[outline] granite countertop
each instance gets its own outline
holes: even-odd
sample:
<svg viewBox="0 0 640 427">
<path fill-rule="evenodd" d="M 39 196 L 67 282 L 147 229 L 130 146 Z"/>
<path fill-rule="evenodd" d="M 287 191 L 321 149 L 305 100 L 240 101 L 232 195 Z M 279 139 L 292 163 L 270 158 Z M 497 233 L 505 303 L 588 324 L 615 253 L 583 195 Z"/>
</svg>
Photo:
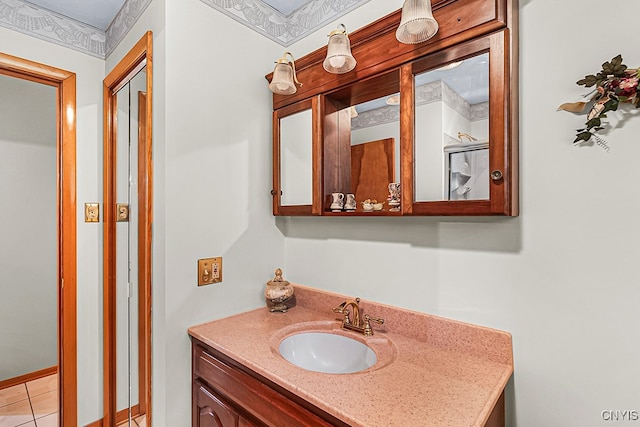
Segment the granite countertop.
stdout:
<svg viewBox="0 0 640 427">
<path fill-rule="evenodd" d="M 294 284 L 297 306 L 284 313 L 272 313 L 265 307 L 192 327 L 187 331 L 192 336 L 350 425 L 364 427 L 391 426 L 481 426 L 485 424 L 513 371 L 512 343 L 510 333 L 362 300 L 360 306 L 364 314 L 386 319 L 384 325 L 372 324 L 374 335 L 370 337 L 341 329 L 341 317 L 331 309 L 352 298 Z M 367 370 L 350 374 L 329 374 L 308 371 L 295 366 L 283 359 L 277 351 L 279 343 L 285 337 L 301 331 L 329 331 L 356 339 L 369 345 L 376 353 L 378 362 Z"/>
</svg>

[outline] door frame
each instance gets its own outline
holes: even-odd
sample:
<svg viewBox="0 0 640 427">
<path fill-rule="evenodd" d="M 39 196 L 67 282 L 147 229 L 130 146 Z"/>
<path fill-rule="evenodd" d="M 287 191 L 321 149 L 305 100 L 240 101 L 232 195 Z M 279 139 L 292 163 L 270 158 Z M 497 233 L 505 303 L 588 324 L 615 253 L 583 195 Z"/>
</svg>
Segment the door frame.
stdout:
<svg viewBox="0 0 640 427">
<path fill-rule="evenodd" d="M 139 207 L 138 230 L 138 275 L 139 297 L 138 313 L 139 371 L 139 403 L 132 412 L 132 416 L 145 414 L 147 426 L 151 426 L 151 294 L 152 207 L 153 182 L 152 153 L 152 32 L 148 31 L 104 79 L 103 86 L 104 165 L 103 169 L 104 239 L 104 292 L 103 301 L 104 319 L 103 354 L 104 372 L 103 408 L 103 426 L 113 426 L 122 421 L 127 414 L 117 411 L 116 392 L 117 377 L 116 360 L 117 349 L 116 322 L 116 172 L 116 133 L 117 91 L 142 69 L 146 65 L 146 95 L 143 109 L 144 125 L 140 132 L 138 159 L 138 200 Z"/>
<path fill-rule="evenodd" d="M 76 285 L 77 278 L 76 219 L 76 74 L 71 72 L 6 54 L 0 52 L 0 74 L 23 79 L 55 87 L 57 92 L 56 101 L 57 205 L 58 251 L 58 317 L 57 321 L 58 341 L 59 424 L 63 427 L 77 427 L 77 302 Z"/>
</svg>

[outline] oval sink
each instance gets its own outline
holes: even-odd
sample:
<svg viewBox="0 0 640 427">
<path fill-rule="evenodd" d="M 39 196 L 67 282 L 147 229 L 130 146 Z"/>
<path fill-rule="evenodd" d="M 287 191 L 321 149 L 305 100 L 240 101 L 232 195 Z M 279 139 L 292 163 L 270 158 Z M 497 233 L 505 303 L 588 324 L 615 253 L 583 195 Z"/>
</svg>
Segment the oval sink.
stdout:
<svg viewBox="0 0 640 427">
<path fill-rule="evenodd" d="M 282 340 L 279 346 L 279 352 L 289 362 L 304 369 L 318 372 L 340 374 L 360 372 L 374 365 L 377 360 L 375 352 L 366 345 L 356 340 L 337 334 L 317 332 L 305 332 L 292 335 Z"/>
</svg>

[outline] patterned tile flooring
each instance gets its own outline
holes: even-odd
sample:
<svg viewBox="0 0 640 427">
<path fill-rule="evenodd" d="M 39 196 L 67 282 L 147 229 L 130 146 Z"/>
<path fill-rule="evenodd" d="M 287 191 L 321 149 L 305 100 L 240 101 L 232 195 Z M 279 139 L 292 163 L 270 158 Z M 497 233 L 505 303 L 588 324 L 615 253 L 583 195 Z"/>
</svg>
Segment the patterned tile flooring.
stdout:
<svg viewBox="0 0 640 427">
<path fill-rule="evenodd" d="M 52 375 L 0 390 L 0 427 L 58 427 L 58 381 L 57 374 Z"/>
<path fill-rule="evenodd" d="M 58 427 L 58 381 L 57 374 L 52 375 L 0 390 L 0 427 Z M 143 414 L 130 422 L 132 427 L 146 427 L 146 418 Z M 124 422 L 119 426 L 128 426 L 129 422 Z"/>
</svg>

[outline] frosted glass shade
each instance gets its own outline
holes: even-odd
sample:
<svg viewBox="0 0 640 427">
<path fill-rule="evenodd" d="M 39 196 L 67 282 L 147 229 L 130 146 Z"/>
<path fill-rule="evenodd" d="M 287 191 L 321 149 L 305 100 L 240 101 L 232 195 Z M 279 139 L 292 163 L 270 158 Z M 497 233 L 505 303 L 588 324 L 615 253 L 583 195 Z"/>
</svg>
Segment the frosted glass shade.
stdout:
<svg viewBox="0 0 640 427">
<path fill-rule="evenodd" d="M 293 70 L 289 63 L 277 63 L 274 69 L 272 81 L 269 85 L 269 89 L 276 94 L 289 95 L 295 93 L 297 89 L 294 83 L 293 76 Z"/>
<path fill-rule="evenodd" d="M 327 54 L 326 58 L 323 63 L 323 68 L 328 72 L 335 74 L 341 74 L 351 71 L 356 65 L 356 61 L 351 52 L 350 42 L 346 32 L 340 32 L 336 33 L 332 33 L 329 38 Z"/>
<path fill-rule="evenodd" d="M 434 18 L 432 12 L 431 4 L 430 0 L 405 0 L 403 5 L 401 21 L 396 32 L 396 37 L 399 42 L 407 44 L 415 44 L 423 42 L 433 37 L 437 32 L 439 27 L 437 22 Z"/>
</svg>

